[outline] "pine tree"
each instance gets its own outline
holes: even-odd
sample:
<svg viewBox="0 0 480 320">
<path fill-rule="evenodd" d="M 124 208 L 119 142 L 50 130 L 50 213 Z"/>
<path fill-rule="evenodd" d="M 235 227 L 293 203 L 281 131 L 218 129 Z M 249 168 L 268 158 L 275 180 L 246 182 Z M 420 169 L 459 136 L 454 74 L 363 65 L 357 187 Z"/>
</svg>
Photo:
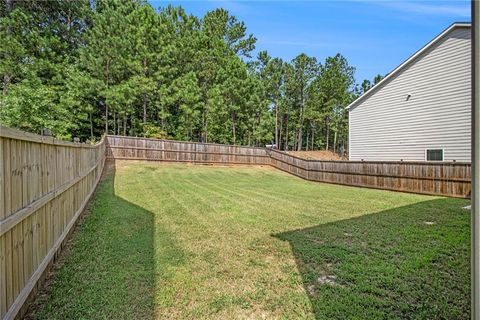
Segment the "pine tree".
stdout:
<svg viewBox="0 0 480 320">
<path fill-rule="evenodd" d="M 327 59 L 324 65 L 319 65 L 315 58 L 301 54 L 288 63 L 261 50 L 256 59 L 250 59 L 257 39 L 247 32 L 246 25 L 224 9 L 213 10 L 201 17 L 190 15 L 180 7 L 167 6 L 156 11 L 149 3 L 139 0 L 17 1 L 5 0 L 0 7 L 0 74 L 2 81 L 0 116 L 2 124 L 36 132 L 45 127 L 51 128 L 56 136 L 66 138 L 79 137 L 84 140 L 94 140 L 104 133 L 148 136 L 210 142 L 257 145 L 274 142 L 279 148 L 299 150 L 333 146 L 336 151 L 338 145 L 345 144 L 347 131 L 345 104 L 362 91 L 359 85 L 354 86 L 353 71 L 346 59 L 339 55 Z M 372 82 L 376 83 L 382 79 L 378 75 Z M 365 81 L 363 91 L 371 85 Z"/>
</svg>

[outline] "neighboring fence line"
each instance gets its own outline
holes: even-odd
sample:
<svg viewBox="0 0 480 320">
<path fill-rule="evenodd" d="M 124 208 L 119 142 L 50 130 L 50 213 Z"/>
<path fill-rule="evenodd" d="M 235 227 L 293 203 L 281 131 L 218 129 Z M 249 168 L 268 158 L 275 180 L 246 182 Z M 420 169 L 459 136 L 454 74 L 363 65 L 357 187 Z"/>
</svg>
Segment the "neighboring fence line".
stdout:
<svg viewBox="0 0 480 320">
<path fill-rule="evenodd" d="M 130 160 L 147 160 L 160 161 L 183 162 L 211 164 L 235 164 L 266 165 L 270 163 L 270 158 L 267 153 L 267 149 L 263 148 L 228 145 L 205 143 L 186 142 L 132 137 L 114 136 L 107 136 L 107 158 Z"/>
<path fill-rule="evenodd" d="M 291 155 L 281 151 L 261 148 L 199 143 L 117 136 L 107 136 L 107 157 L 116 159 L 182 162 L 221 164 L 246 164 L 269 165 L 308 180 L 354 186 L 424 194 L 466 198 L 470 196 L 470 187 L 471 167 L 470 163 L 450 162 L 409 162 L 405 161 L 391 162 L 349 161 L 332 161 L 308 160 Z"/>
<path fill-rule="evenodd" d="M 354 186 L 423 194 L 448 196 L 452 197 L 469 198 L 471 190 L 471 164 L 455 162 L 414 162 L 400 161 L 396 162 L 358 161 L 329 161 L 307 160 L 276 150 L 271 150 L 271 165 L 275 167 L 303 178 L 306 180 Z"/>
<path fill-rule="evenodd" d="M 0 225 L 0 318 L 11 319 L 26 309 L 25 303 L 37 287 L 38 283 L 93 193 L 101 176 L 105 159 L 143 160 L 217 164 L 269 165 L 307 180 L 398 191 L 466 198 L 470 196 L 471 163 L 438 162 L 372 162 L 328 161 L 306 160 L 280 151 L 262 148 L 174 141 L 116 136 L 108 136 L 95 146 L 71 143 L 6 128 L 0 126 Z"/>
<path fill-rule="evenodd" d="M 44 277 L 44 272 L 51 263 L 57 251 L 61 246 L 93 193 L 102 173 L 105 157 L 105 144 L 103 140 L 95 146 L 61 141 L 53 138 L 31 134 L 0 126 L 0 211 L 0 318 L 12 319 L 25 311 L 25 303 L 38 286 L 38 281 Z"/>
</svg>

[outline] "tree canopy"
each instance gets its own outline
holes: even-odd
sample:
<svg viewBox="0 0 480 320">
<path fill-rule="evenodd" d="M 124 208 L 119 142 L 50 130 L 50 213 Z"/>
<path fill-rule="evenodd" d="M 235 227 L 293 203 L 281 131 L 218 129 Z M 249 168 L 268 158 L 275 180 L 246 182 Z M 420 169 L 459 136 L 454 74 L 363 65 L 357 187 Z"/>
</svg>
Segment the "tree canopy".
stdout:
<svg viewBox="0 0 480 320">
<path fill-rule="evenodd" d="M 180 7 L 168 6 L 155 10 L 148 2 L 111 0 L 27 1 L 4 0 L 0 9 L 0 71 L 2 78 L 0 121 L 4 125 L 38 133 L 48 127 L 58 138 L 96 141 L 103 133 L 258 146 L 273 143 L 285 150 L 339 149 L 346 146 L 348 139 L 348 124 L 346 106 L 357 96 L 373 86 L 367 79 L 360 85 L 355 84 L 354 69 L 342 55 L 338 54 L 322 62 L 302 52 L 289 63 L 262 50 L 254 57 L 256 38 L 248 33 L 246 25 L 224 9 L 216 9 L 198 18 Z M 375 83 L 382 78 L 376 76 Z"/>
</svg>

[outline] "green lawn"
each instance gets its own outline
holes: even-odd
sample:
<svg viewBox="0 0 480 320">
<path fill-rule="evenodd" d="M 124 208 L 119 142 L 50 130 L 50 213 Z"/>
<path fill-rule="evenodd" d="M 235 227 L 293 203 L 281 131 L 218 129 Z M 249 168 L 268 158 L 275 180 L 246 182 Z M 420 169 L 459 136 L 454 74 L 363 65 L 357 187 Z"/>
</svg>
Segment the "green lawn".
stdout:
<svg viewBox="0 0 480 320">
<path fill-rule="evenodd" d="M 142 318 L 205 319 L 469 319 L 470 290 L 469 265 L 469 213 L 461 208 L 467 201 L 308 182 L 271 168 L 221 167 L 124 162 L 100 184 L 89 214 L 75 238 L 71 249 L 53 281 L 50 293 L 38 303 L 33 316 L 43 319 L 138 319 Z"/>
</svg>

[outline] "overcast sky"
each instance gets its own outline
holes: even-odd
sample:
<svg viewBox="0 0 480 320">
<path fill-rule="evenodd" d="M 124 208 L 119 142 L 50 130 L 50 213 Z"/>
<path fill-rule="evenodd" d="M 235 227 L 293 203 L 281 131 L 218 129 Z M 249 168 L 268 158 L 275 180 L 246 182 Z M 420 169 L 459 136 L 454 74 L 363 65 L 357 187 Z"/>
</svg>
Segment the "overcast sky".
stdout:
<svg viewBox="0 0 480 320">
<path fill-rule="evenodd" d="M 156 8 L 169 4 L 180 5 L 188 12 L 200 16 L 215 8 L 222 7 L 246 23 L 249 33 L 253 33 L 257 40 L 256 51 L 267 50 L 271 56 L 277 56 L 289 61 L 302 52 L 323 61 L 325 57 L 339 53 L 347 57 L 348 61 L 356 68 L 356 77 L 358 82 L 364 79 L 371 79 L 377 74 L 385 74 L 389 72 L 455 21 L 470 22 L 470 1 L 317 1 L 199 1 L 195 0 L 185 1 L 154 1 L 148 1 Z"/>
</svg>

